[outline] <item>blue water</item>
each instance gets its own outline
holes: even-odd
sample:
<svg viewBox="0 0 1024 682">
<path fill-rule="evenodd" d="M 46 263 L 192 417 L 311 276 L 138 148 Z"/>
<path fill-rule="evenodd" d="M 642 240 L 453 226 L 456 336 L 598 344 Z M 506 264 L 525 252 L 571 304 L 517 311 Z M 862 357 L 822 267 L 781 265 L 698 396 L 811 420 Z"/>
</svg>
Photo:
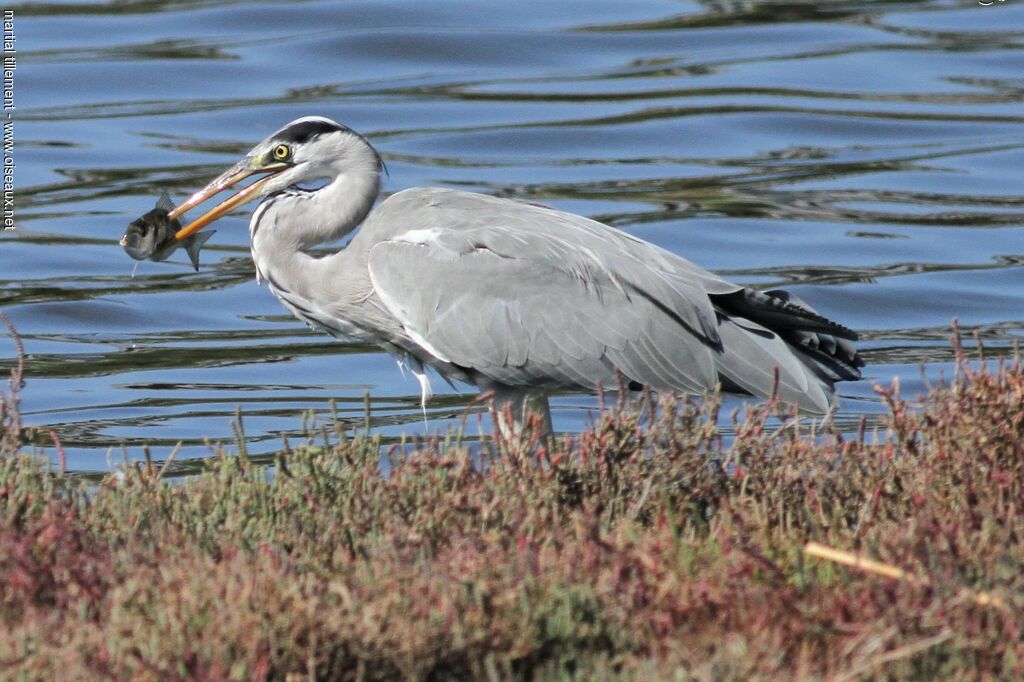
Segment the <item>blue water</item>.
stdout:
<svg viewBox="0 0 1024 682">
<path fill-rule="evenodd" d="M 746 284 L 787 286 L 824 313 L 862 332 L 867 366 L 865 381 L 843 384 L 841 418 L 852 423 L 881 409 L 871 385 L 898 377 L 910 397 L 950 369 L 949 322 L 980 334 L 991 353 L 1007 352 L 1021 335 L 1024 249 L 1024 2 L 1009 0 L 986 6 L 965 2 L 471 2 L 325 1 L 200 2 L 15 4 L 17 232 L 0 235 L 0 307 L 17 325 L 29 354 L 22 406 L 36 445 L 50 451 L 50 428 L 64 441 L 71 469 L 100 470 L 149 444 L 158 459 L 181 441 L 181 459 L 209 454 L 211 443 L 230 441 L 235 410 L 242 410 L 250 452 L 267 452 L 301 433 L 301 414 L 310 410 L 323 423 L 334 399 L 341 418 L 362 425 L 366 392 L 371 395 L 373 427 L 388 436 L 441 431 L 472 409 L 472 390 L 460 395 L 437 380 L 426 428 L 419 412 L 418 384 L 375 348 L 319 336 L 295 321 L 255 279 L 246 244 L 249 207 L 222 221 L 196 274 L 180 251 L 169 263 L 140 263 L 138 271 L 116 243 L 125 226 L 167 189 L 178 202 L 279 126 L 302 115 L 325 114 L 365 134 L 384 156 L 390 171 L 386 192 L 418 185 L 458 187 L 536 200 L 601 219 Z M 555 429 L 572 431 L 585 426 L 594 397 L 570 395 L 556 398 Z M 10 367 L 14 346 L 0 338 L 2 367 Z"/>
</svg>

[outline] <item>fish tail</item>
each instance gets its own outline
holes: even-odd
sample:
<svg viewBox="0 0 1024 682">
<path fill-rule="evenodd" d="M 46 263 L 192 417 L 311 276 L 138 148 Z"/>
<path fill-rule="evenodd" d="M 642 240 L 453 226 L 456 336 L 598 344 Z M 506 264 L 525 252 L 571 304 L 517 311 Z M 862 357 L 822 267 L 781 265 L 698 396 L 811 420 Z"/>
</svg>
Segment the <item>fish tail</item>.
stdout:
<svg viewBox="0 0 1024 682">
<path fill-rule="evenodd" d="M 217 230 L 209 230 L 211 231 L 197 233 L 189 237 L 185 241 L 185 247 L 195 271 L 199 271 L 199 254 L 202 247 L 206 242 Z"/>
</svg>

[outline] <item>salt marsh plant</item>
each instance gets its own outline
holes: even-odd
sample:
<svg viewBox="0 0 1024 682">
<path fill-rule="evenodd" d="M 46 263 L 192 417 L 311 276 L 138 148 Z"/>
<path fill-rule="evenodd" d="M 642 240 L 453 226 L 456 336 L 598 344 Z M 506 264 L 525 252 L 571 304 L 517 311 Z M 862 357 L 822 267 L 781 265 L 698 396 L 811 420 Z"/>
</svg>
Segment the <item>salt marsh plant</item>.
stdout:
<svg viewBox="0 0 1024 682">
<path fill-rule="evenodd" d="M 668 397 L 657 406 L 621 404 L 604 412 L 588 432 L 546 446 L 491 437 L 475 453 L 457 443 L 425 441 L 411 454 L 393 451 L 383 470 L 380 441 L 362 434 L 279 453 L 272 463 L 257 463 L 244 454 L 211 457 L 200 474 L 169 482 L 158 462 L 135 463 L 119 475 L 88 482 L 22 450 L 15 373 L 4 395 L 0 467 L 0 672 L 5 679 L 279 680 L 488 679 L 1019 679 L 1024 673 L 1024 373 L 1018 360 L 986 368 L 961 361 L 955 382 L 933 390 L 915 410 L 892 389 L 879 390 L 889 410 L 880 431 L 850 435 L 825 424 L 808 425 L 768 404 L 737 421 L 734 438 L 723 440 L 713 402 L 702 406 Z M 809 557 L 801 551 L 809 540 L 856 552 L 904 569 L 916 579 L 895 580 Z M 982 589 L 998 599 L 983 605 L 974 597 Z"/>
</svg>

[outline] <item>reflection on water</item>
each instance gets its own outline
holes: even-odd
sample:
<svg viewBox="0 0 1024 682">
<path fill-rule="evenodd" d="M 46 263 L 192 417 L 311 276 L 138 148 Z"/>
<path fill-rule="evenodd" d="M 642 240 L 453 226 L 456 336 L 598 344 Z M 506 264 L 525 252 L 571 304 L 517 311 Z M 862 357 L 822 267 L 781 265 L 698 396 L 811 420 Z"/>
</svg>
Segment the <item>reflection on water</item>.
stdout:
<svg viewBox="0 0 1024 682">
<path fill-rule="evenodd" d="M 342 421 L 361 428 L 366 394 L 371 396 L 373 427 L 386 437 L 423 432 L 416 383 L 374 348 L 319 337 L 286 314 L 268 292 L 255 285 L 247 244 L 248 209 L 224 221 L 196 274 L 177 255 L 170 263 L 133 265 L 116 244 L 124 226 L 166 189 L 179 201 L 285 121 L 315 112 L 345 122 L 369 137 L 389 163 L 388 193 L 416 184 L 458 187 L 545 202 L 602 220 L 748 284 L 790 287 L 820 310 L 863 333 L 868 380 L 843 386 L 843 425 L 880 412 L 870 382 L 898 377 L 909 395 L 950 367 L 949 323 L 955 317 L 993 353 L 1005 353 L 1021 335 L 1024 109 L 1024 4 L 977 7 L 938 2 L 634 2 L 545 3 L 348 1 L 235 3 L 188 0 L 183 2 L 30 4 L 15 7 L 19 44 L 17 91 L 18 233 L 0 236 L 0 305 L 18 325 L 29 353 L 24 407 L 43 447 L 53 426 L 78 470 L 104 470 L 111 447 L 137 457 L 144 442 L 161 458 L 180 440 L 182 459 L 208 452 L 207 438 L 230 442 L 236 409 L 242 408 L 250 452 L 266 452 L 301 434 L 301 414 L 325 420 L 332 400 Z M 436 381 L 429 430 L 457 423 L 473 401 Z M 584 427 L 594 397 L 569 395 L 555 399 L 556 429 Z"/>
</svg>

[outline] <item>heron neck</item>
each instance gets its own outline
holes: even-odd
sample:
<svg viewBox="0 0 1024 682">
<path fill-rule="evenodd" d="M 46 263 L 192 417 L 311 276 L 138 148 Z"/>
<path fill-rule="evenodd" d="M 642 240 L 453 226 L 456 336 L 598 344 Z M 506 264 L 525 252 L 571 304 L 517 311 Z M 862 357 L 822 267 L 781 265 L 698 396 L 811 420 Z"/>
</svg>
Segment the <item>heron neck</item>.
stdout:
<svg viewBox="0 0 1024 682">
<path fill-rule="evenodd" d="M 365 218 L 371 209 L 379 191 L 379 172 L 355 168 L 338 174 L 326 185 L 314 191 L 291 187 L 267 196 L 254 213 L 250 225 L 253 256 L 259 269 L 270 265 L 261 261 L 303 252 L 340 239 L 355 229 Z"/>
<path fill-rule="evenodd" d="M 267 281 L 276 291 L 287 292 L 303 300 L 323 299 L 336 302 L 365 295 L 363 291 L 368 284 L 365 268 L 349 267 L 345 262 L 356 255 L 345 249 L 326 257 L 317 257 L 307 253 L 311 248 L 337 240 L 354 230 L 365 218 L 371 209 L 379 188 L 379 177 L 375 174 L 344 173 L 320 189 L 311 191 L 291 189 L 268 196 L 254 212 L 250 226 L 253 258 L 259 279 Z"/>
<path fill-rule="evenodd" d="M 308 249 L 340 239 L 356 228 L 366 217 L 373 205 L 379 191 L 379 173 L 375 171 L 366 172 L 348 171 L 338 175 L 324 187 L 312 191 L 298 190 L 278 213 L 282 215 L 278 222 L 284 221 L 284 229 L 295 236 L 300 249 Z"/>
</svg>

